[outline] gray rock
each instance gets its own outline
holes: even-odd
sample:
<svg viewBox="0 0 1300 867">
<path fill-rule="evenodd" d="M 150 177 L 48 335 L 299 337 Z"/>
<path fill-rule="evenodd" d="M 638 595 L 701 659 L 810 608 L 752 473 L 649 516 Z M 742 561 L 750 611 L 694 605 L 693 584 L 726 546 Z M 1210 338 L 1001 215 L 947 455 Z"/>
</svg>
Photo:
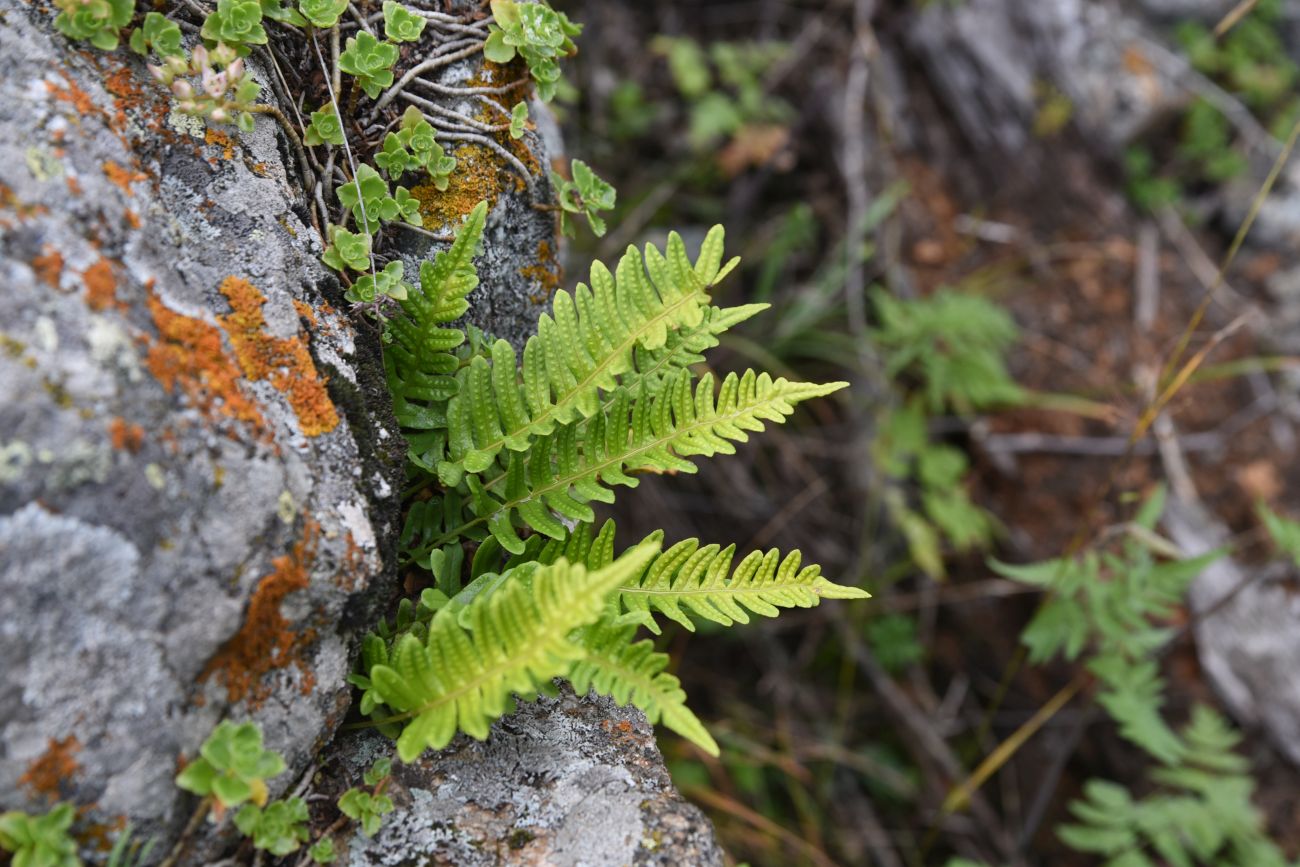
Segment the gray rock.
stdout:
<svg viewBox="0 0 1300 867">
<path fill-rule="evenodd" d="M 544 698 L 495 723 L 486 743 L 459 736 L 449 747 L 396 770 L 386 790 L 396 806 L 373 839 L 355 830 L 345 842 L 347 867 L 393 867 L 413 863 L 475 867 L 491 865 L 547 865 L 551 867 L 603 867 L 607 865 L 721 865 L 723 861 L 708 820 L 674 791 L 645 715 L 596 695 L 579 699 L 566 686 L 557 699 Z M 361 774 L 377 756 L 391 753 L 391 743 L 378 734 L 359 732 L 341 737 L 334 746 L 321 790 L 336 793 L 361 783 Z"/>
</svg>

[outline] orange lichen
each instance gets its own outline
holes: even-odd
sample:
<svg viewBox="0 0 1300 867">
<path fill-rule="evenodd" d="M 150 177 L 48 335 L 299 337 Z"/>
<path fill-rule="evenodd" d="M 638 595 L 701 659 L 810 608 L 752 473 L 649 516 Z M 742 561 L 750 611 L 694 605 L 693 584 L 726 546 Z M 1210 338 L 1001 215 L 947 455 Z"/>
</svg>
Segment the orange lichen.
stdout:
<svg viewBox="0 0 1300 867">
<path fill-rule="evenodd" d="M 122 306 L 116 297 L 116 279 L 113 272 L 111 263 L 107 259 L 101 258 L 84 271 L 82 279 L 86 286 L 86 302 L 94 310 L 101 311 L 111 308 L 118 308 Z"/>
<path fill-rule="evenodd" d="M 80 196 L 83 192 L 78 178 L 73 175 L 69 174 L 65 176 L 66 185 L 71 196 Z"/>
<path fill-rule="evenodd" d="M 127 422 L 119 417 L 114 417 L 109 424 L 110 440 L 113 448 L 119 451 L 128 451 L 133 454 L 138 453 L 143 446 L 144 438 L 144 431 L 141 425 Z"/>
<path fill-rule="evenodd" d="M 185 393 L 191 404 L 211 418 L 222 416 L 245 422 L 260 430 L 265 428 L 264 419 L 253 402 L 242 391 L 239 384 L 240 369 L 223 351 L 220 328 L 198 319 L 171 312 L 150 290 L 148 305 L 160 338 L 148 348 L 145 364 L 152 374 L 168 391 Z"/>
<path fill-rule="evenodd" d="M 226 330 L 244 375 L 251 380 L 269 380 L 274 387 L 285 394 L 305 436 L 316 436 L 333 430 L 339 423 L 337 412 L 328 394 L 325 381 L 318 373 L 305 342 L 300 337 L 280 338 L 266 334 L 266 321 L 261 308 L 267 298 L 249 282 L 231 275 L 223 281 L 219 288 L 229 301 L 233 312 L 219 318 Z"/>
<path fill-rule="evenodd" d="M 239 631 L 227 641 L 208 663 L 200 676 L 201 682 L 215 676 L 226 689 L 229 701 L 238 702 L 248 698 L 251 707 L 259 707 L 271 693 L 273 687 L 263 679 L 273 671 L 296 665 L 303 674 L 303 693 L 310 693 L 314 680 L 301 654 L 302 648 L 315 640 L 316 634 L 314 629 L 294 630 L 281 612 L 281 606 L 288 594 L 308 588 L 310 570 L 315 554 L 316 525 L 308 521 L 301 538 L 288 553 L 272 561 L 273 570 L 260 581 L 250 600 L 244 622 Z"/>
<path fill-rule="evenodd" d="M 52 288 L 58 289 L 64 265 L 64 258 L 58 250 L 46 245 L 42 253 L 32 259 L 31 265 L 37 277 Z"/>
<path fill-rule="evenodd" d="M 411 194 L 420 202 L 420 211 L 426 226 L 435 229 L 459 226 L 465 216 L 481 201 L 488 201 L 489 210 L 495 203 L 503 188 L 502 181 L 503 172 L 510 172 L 509 168 L 503 167 L 501 159 L 489 148 L 481 144 L 470 142 L 448 152 L 457 159 L 456 169 L 450 174 L 447 190 L 439 191 L 432 181 L 423 182 L 411 189 Z"/>
<path fill-rule="evenodd" d="M 46 751 L 28 765 L 23 775 L 19 777 L 18 783 L 25 786 L 35 795 L 44 795 L 57 800 L 60 796 L 60 783 L 71 780 L 79 769 L 79 765 L 72 756 L 81 749 L 81 744 L 75 736 L 71 735 L 60 740 L 49 739 Z"/>
<path fill-rule="evenodd" d="M 541 291 L 530 295 L 530 299 L 536 304 L 545 304 L 554 292 L 561 284 L 563 277 L 563 271 L 548 241 L 544 240 L 538 244 L 536 261 L 519 269 L 520 275 L 529 280 L 534 281 L 539 285 Z"/>
<path fill-rule="evenodd" d="M 218 130 L 209 127 L 206 132 L 205 137 L 205 143 L 222 148 L 222 158 L 229 160 L 233 158 L 236 143 L 230 136 Z"/>
<path fill-rule="evenodd" d="M 140 218 L 136 212 L 130 209 L 126 209 L 124 212 L 124 217 L 128 226 L 132 229 L 139 229 L 141 225 L 141 222 Z"/>
<path fill-rule="evenodd" d="M 52 82 L 46 81 L 46 87 L 48 92 L 57 99 L 67 102 L 73 106 L 79 115 L 93 115 L 102 113 L 91 96 L 81 89 L 73 81 L 65 79 L 66 87 L 60 87 Z"/>
<path fill-rule="evenodd" d="M 141 172 L 133 172 L 110 160 L 102 163 L 102 170 L 111 182 L 118 186 L 128 195 L 133 195 L 130 183 L 146 180 L 148 176 Z"/>
<path fill-rule="evenodd" d="M 298 299 L 293 299 L 293 305 L 300 318 L 306 321 L 309 326 L 316 327 L 318 323 L 315 313 L 309 305 Z"/>
</svg>

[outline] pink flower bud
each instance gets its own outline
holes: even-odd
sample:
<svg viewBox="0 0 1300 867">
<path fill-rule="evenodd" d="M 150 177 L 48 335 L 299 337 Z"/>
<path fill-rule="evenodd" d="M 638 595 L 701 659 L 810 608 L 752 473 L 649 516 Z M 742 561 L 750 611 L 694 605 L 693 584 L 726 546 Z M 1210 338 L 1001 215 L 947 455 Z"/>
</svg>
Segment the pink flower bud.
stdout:
<svg viewBox="0 0 1300 867">
<path fill-rule="evenodd" d="M 217 107 L 210 112 L 209 116 L 212 121 L 217 122 L 223 122 L 227 121 L 229 116 L 225 109 L 221 107 Z"/>
<path fill-rule="evenodd" d="M 192 85 L 188 81 L 182 80 L 172 82 L 171 89 L 173 95 L 182 100 L 189 100 L 193 98 L 194 92 Z"/>
</svg>

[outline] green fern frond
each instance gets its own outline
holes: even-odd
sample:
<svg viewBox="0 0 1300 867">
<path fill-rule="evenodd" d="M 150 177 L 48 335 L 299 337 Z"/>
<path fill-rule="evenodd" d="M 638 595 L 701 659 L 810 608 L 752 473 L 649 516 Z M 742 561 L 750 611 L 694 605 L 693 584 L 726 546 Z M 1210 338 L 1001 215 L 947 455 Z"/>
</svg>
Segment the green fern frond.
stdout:
<svg viewBox="0 0 1300 867">
<path fill-rule="evenodd" d="M 777 549 L 750 552 L 732 569 L 736 546 L 700 545 L 698 539 L 685 539 L 662 552 L 636 577 L 619 588 L 619 598 L 628 621 L 638 623 L 659 635 L 660 629 L 651 614 L 652 609 L 692 631 L 696 628 L 688 613 L 723 626 L 749 623 L 749 613 L 775 618 L 782 608 L 807 608 L 817 606 L 822 599 L 862 599 L 871 595 L 858 588 L 836 584 L 822 576 L 818 565 L 801 566 L 801 552 L 793 549 L 783 557 Z M 659 541 L 663 533 L 655 532 L 646 541 Z"/>
<path fill-rule="evenodd" d="M 526 343 L 521 367 L 511 344 L 499 339 L 492 347 L 491 363 L 479 357 L 461 375 L 461 393 L 450 401 L 450 459 L 438 467 L 443 484 L 457 485 L 464 473 L 488 470 L 500 450 L 524 451 L 534 438 L 552 433 L 557 425 L 596 414 L 600 407 L 600 393 L 620 386 L 620 376 L 634 370 L 636 348 L 652 351 L 665 347 L 671 331 L 698 328 L 704 320 L 713 283 L 718 278 L 723 242 L 723 228 L 715 225 L 704 241 L 697 263 L 691 263 L 680 235 L 670 233 L 665 254 L 647 244 L 644 257 L 630 246 L 612 274 L 601 261 L 590 266 L 591 288 L 580 283 L 573 294 L 557 291 L 552 304 L 552 314 L 539 317 L 538 330 Z"/>
<path fill-rule="evenodd" d="M 652 640 L 631 643 L 635 626 L 615 626 L 603 621 L 582 631 L 581 642 L 587 656 L 575 665 L 568 677 L 580 695 L 593 688 L 600 694 L 611 696 L 620 705 L 631 703 L 643 711 L 651 723 L 658 722 L 689 740 L 711 755 L 719 755 L 718 746 L 703 724 L 685 704 L 686 696 L 678 678 L 665 671 L 670 661 L 668 654 L 655 652 Z"/>
<path fill-rule="evenodd" d="M 425 749 L 438 749 L 447 744 L 459 729 L 480 740 L 486 738 L 491 722 L 513 709 L 513 694 L 532 697 L 554 677 L 564 676 L 586 651 L 570 637 L 573 631 L 598 619 L 608 596 L 658 552 L 652 543 L 632 550 L 610 565 L 594 572 L 562 560 L 547 566 L 523 566 L 493 593 L 481 595 L 458 613 L 444 607 L 429 623 L 427 642 L 406 634 L 394 645 L 387 663 L 373 666 L 368 676 L 379 700 L 399 714 L 381 722 L 406 722 L 397 742 L 399 758 L 410 763 Z"/>
<path fill-rule="evenodd" d="M 688 613 L 724 626 L 749 623 L 749 612 L 775 618 L 782 608 L 816 607 L 822 599 L 862 599 L 871 595 L 858 588 L 835 584 L 821 574 L 819 565 L 801 566 L 801 551 L 791 551 L 783 558 L 777 549 L 751 552 L 732 568 L 736 546 L 701 545 L 698 539 L 686 539 L 659 553 L 619 589 L 620 611 L 615 625 L 644 625 L 657 636 L 662 630 L 652 616 L 653 609 L 693 632 L 695 625 Z M 594 537 L 592 524 L 581 524 L 562 540 L 532 536 L 523 554 L 511 561 L 549 563 L 561 558 L 596 568 L 612 560 L 615 547 L 615 524 L 608 519 Z M 641 544 L 662 542 L 661 530 L 647 536 Z"/>
<path fill-rule="evenodd" d="M 388 320 L 385 326 L 385 363 L 397 421 L 405 428 L 423 430 L 446 427 L 444 403 L 456 393 L 457 385 L 454 375 L 460 363 L 451 352 L 465 341 L 465 332 L 460 329 L 443 327 L 462 317 L 468 308 L 466 296 L 479 284 L 473 261 L 479 250 L 487 212 L 487 202 L 480 202 L 467 216 L 450 248 L 437 254 L 433 262 L 424 262 L 421 267 L 419 288 L 400 301 L 401 313 Z"/>
<path fill-rule="evenodd" d="M 750 370 L 741 376 L 729 373 L 715 397 L 712 374 L 703 377 L 692 395 L 690 371 L 675 372 L 653 393 L 643 382 L 636 399 L 621 389 L 609 410 L 592 416 L 580 431 L 578 422 L 562 426 L 555 433 L 535 440 L 526 455 L 513 452 L 506 472 L 483 484 L 474 476 L 468 476 L 474 518 L 433 541 L 433 548 L 483 524 L 507 551 L 517 555 L 525 549 L 513 526 L 516 514 L 528 527 L 553 538 L 565 538 L 567 530 L 554 513 L 574 521 L 594 521 L 589 501 L 613 502 L 612 485 L 636 486 L 637 480 L 628 472 L 694 472 L 696 468 L 688 457 L 735 453 L 733 442 L 747 442 L 749 431 L 764 431 L 764 421 L 782 423 L 800 401 L 828 394 L 848 385 L 841 382 L 822 384 L 794 382 Z"/>
</svg>

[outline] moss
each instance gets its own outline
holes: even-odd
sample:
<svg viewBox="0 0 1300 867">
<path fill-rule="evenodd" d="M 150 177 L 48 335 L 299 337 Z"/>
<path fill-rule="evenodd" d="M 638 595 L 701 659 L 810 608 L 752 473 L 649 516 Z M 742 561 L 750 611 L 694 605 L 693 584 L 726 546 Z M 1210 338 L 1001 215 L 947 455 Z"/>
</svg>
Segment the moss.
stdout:
<svg viewBox="0 0 1300 867">
<path fill-rule="evenodd" d="M 315 556 L 317 525 L 308 520 L 301 537 L 288 554 L 274 559 L 272 571 L 261 579 L 249 602 L 244 622 L 239 631 L 225 643 L 204 669 L 199 678 L 202 682 L 214 677 L 226 688 L 229 702 L 248 700 L 251 707 L 258 707 L 271 695 L 272 687 L 264 678 L 272 672 L 295 664 L 303 674 L 303 693 L 309 693 L 315 685 L 310 669 L 301 656 L 302 648 L 314 642 L 316 634 L 314 629 L 294 630 L 282 614 L 281 606 L 288 594 L 308 588 L 310 568 Z"/>
<path fill-rule="evenodd" d="M 529 843 L 536 839 L 536 835 L 526 829 L 516 828 L 511 831 L 507 837 L 507 843 L 510 849 L 515 850 L 521 849 Z"/>
<path fill-rule="evenodd" d="M 268 380 L 278 390 L 284 393 L 299 422 L 302 432 L 308 436 L 317 436 L 335 429 L 340 420 L 326 387 L 326 383 L 318 373 L 305 341 L 301 337 L 281 338 L 268 335 L 262 306 L 267 299 L 255 286 L 240 278 L 232 276 L 225 279 L 219 288 L 232 307 L 232 313 L 219 318 L 229 337 L 236 357 L 245 376 L 252 380 Z"/>
<path fill-rule="evenodd" d="M 75 736 L 70 735 L 60 740 L 49 739 L 46 751 L 28 765 L 23 775 L 19 777 L 19 784 L 25 786 L 34 795 L 45 796 L 53 800 L 61 798 L 60 783 L 71 781 L 80 768 L 73 755 L 81 749 L 81 744 Z"/>
</svg>

